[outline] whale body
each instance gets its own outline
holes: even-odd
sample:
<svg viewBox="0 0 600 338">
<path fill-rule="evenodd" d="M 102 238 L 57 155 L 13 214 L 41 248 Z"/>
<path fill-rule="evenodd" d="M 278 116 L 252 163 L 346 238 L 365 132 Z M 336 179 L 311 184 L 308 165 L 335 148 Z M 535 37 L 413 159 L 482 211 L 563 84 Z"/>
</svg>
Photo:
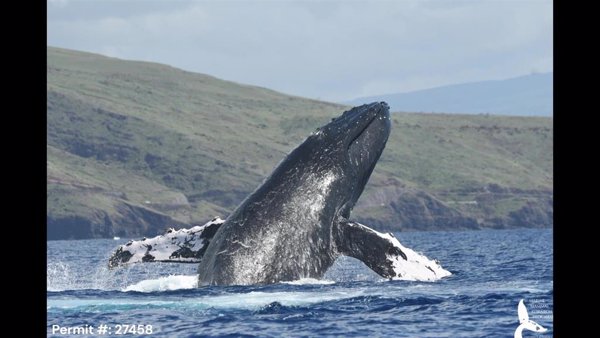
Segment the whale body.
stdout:
<svg viewBox="0 0 600 338">
<path fill-rule="evenodd" d="M 451 274 L 436 262 L 404 246 L 391 234 L 381 233 L 350 219 L 351 213 L 385 147 L 391 129 L 389 107 L 385 102 L 375 102 L 350 109 L 313 133 L 280 162 L 268 178 L 253 192 L 224 220 L 216 218 L 202 226 L 175 231 L 171 229 L 161 236 L 140 241 L 133 241 L 119 247 L 108 262 L 110 267 L 139 262 L 198 262 L 198 285 L 234 285 L 265 284 L 309 278 L 320 278 L 341 254 L 357 258 L 384 278 L 434 281 Z"/>
</svg>

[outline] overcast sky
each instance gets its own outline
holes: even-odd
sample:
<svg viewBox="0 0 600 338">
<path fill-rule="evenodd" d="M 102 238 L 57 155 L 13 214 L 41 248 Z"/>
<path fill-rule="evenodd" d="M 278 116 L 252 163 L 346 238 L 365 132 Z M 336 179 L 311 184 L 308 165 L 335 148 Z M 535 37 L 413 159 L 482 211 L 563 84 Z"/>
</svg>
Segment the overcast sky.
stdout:
<svg viewBox="0 0 600 338">
<path fill-rule="evenodd" d="M 48 0 L 48 45 L 93 52 L 125 59 L 153 61 L 242 83 L 257 85 L 296 95 L 332 101 L 341 101 L 369 95 L 403 92 L 449 84 L 512 77 L 531 73 L 552 71 L 553 57 L 553 14 L 552 1 L 537 0 L 517 1 L 284 1 L 69 0 Z"/>
</svg>

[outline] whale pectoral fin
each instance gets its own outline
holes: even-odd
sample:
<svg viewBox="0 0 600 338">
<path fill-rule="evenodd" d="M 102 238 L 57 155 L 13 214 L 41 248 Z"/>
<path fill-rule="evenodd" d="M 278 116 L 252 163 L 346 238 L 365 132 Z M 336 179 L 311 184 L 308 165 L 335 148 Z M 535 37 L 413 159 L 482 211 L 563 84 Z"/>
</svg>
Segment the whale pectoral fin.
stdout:
<svg viewBox="0 0 600 338">
<path fill-rule="evenodd" d="M 108 263 L 109 268 L 141 262 L 165 262 L 188 263 L 199 263 L 210 241 L 219 228 L 225 222 L 221 218 L 216 217 L 202 226 L 196 226 L 189 229 L 178 229 L 180 230 L 169 229 L 165 234 L 157 236 L 153 238 L 134 241 L 130 241 L 124 245 L 120 245 L 111 256 Z"/>
<path fill-rule="evenodd" d="M 336 226 L 335 244 L 340 254 L 352 257 L 360 260 L 376 273 L 385 278 L 427 281 L 433 281 L 452 274 L 446 270 L 435 261 L 429 259 L 423 255 L 403 246 L 392 234 L 381 233 L 357 222 L 338 222 Z"/>
<path fill-rule="evenodd" d="M 394 269 L 392 262 L 389 258 L 390 257 L 406 260 L 406 254 L 398 247 L 394 246 L 392 242 L 382 234 L 368 227 L 356 222 L 342 222 L 338 224 L 338 235 L 335 242 L 338 250 L 341 254 L 355 258 L 360 260 L 375 272 L 383 277 L 388 278 L 396 277 L 397 275 Z"/>
</svg>

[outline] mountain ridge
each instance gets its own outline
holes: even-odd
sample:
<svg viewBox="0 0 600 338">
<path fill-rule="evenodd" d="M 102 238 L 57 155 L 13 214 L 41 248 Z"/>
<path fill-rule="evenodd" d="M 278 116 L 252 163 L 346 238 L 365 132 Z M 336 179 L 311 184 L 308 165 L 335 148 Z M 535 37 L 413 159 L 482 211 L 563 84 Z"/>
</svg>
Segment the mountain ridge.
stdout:
<svg viewBox="0 0 600 338">
<path fill-rule="evenodd" d="M 358 104 L 369 101 L 385 101 L 389 103 L 393 111 L 433 112 L 446 113 L 484 114 L 530 116 L 553 116 L 553 72 L 537 73 L 504 79 L 471 82 L 447 85 L 401 93 L 391 93 L 364 97 L 346 101 L 347 104 Z"/>
</svg>

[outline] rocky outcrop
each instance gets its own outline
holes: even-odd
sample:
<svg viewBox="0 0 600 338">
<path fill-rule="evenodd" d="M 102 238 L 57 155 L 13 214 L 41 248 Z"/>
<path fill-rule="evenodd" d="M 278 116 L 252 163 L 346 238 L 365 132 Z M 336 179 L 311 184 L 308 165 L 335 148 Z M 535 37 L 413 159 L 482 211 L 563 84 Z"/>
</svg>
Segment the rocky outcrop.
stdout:
<svg viewBox="0 0 600 338">
<path fill-rule="evenodd" d="M 47 240 L 66 239 L 109 238 L 116 236 L 123 237 L 138 237 L 144 235 L 156 234 L 161 233 L 171 227 L 177 228 L 186 227 L 190 227 L 190 224 L 179 221 L 167 215 L 145 207 L 131 204 L 124 201 L 120 201 L 114 206 L 115 212 L 109 212 L 106 210 L 95 210 L 84 215 L 56 215 L 49 214 L 47 217 Z"/>
<path fill-rule="evenodd" d="M 536 200 L 527 201 L 524 206 L 514 211 L 509 212 L 507 216 L 487 219 L 482 220 L 482 227 L 499 229 L 518 228 L 524 227 L 531 228 L 538 228 L 551 227 L 553 224 L 553 199 L 550 195 Z"/>
<path fill-rule="evenodd" d="M 489 228 L 498 229 L 505 229 L 522 227 L 533 228 L 551 227 L 553 223 L 553 202 L 552 191 L 542 190 L 528 190 L 512 189 L 493 184 L 476 189 L 471 189 L 467 191 L 453 191 L 453 200 L 445 200 L 431 193 L 404 185 L 401 181 L 394 180 L 384 182 L 381 186 L 365 194 L 357 205 L 353 212 L 353 219 L 373 227 L 379 230 L 392 231 L 407 231 L 464 230 Z M 503 205 L 508 203 L 513 210 L 506 211 Z"/>
<path fill-rule="evenodd" d="M 477 191 L 461 192 L 459 196 L 467 196 L 474 201 L 467 201 L 467 209 L 462 203 L 451 203 L 425 191 L 409 187 L 395 181 L 366 193 L 352 213 L 351 218 L 381 231 L 434 231 L 489 229 L 506 229 L 522 227 L 535 228 L 551 227 L 553 223 L 553 202 L 552 193 L 548 191 L 513 191 L 499 187 L 486 188 Z M 114 236 L 134 238 L 159 234 L 172 227 L 177 229 L 192 226 L 189 222 L 179 220 L 165 213 L 175 207 L 171 205 L 153 204 L 145 206 L 134 204 L 116 197 L 111 208 L 97 209 L 84 213 L 75 213 L 57 216 L 49 213 L 47 218 L 48 240 L 61 239 L 109 238 Z M 507 198 L 524 195 L 528 197 L 520 206 L 509 212 L 501 211 L 494 211 L 494 205 Z M 184 206 L 188 204 L 184 197 L 175 201 Z M 222 210 L 221 216 L 227 217 L 227 210 Z M 207 219 L 215 215 L 206 215 Z"/>
<path fill-rule="evenodd" d="M 374 216 L 364 216 L 361 212 L 361 208 L 358 207 L 353 217 L 380 230 L 397 231 L 404 231 L 419 230 L 423 231 L 440 230 L 455 230 L 478 229 L 480 226 L 475 218 L 464 215 L 459 211 L 445 204 L 430 194 L 423 191 L 408 189 L 403 189 L 401 193 L 387 204 L 380 206 L 383 212 L 373 214 L 368 207 L 364 209 L 365 214 Z"/>
</svg>

